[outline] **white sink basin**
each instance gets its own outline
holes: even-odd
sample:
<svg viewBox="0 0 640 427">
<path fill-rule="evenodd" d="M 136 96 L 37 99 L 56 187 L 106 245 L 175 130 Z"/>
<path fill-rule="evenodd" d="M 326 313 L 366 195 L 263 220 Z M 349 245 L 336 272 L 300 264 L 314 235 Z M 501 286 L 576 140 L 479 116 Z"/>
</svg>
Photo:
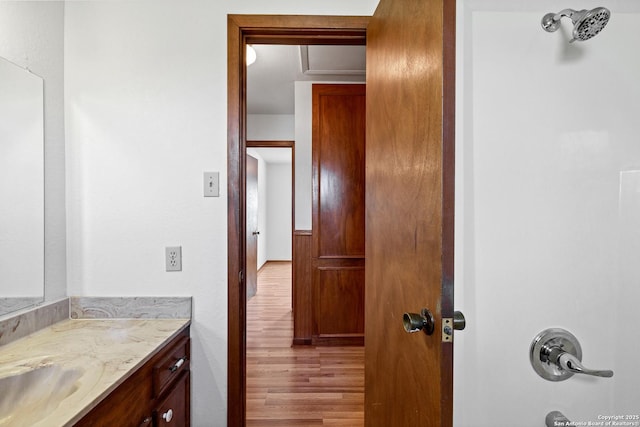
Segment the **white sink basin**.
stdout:
<svg viewBox="0 0 640 427">
<path fill-rule="evenodd" d="M 101 369 L 96 376 L 95 363 L 83 356 L 72 365 L 75 367 L 65 367 L 52 357 L 44 357 L 20 362 L 20 365 L 0 370 L 0 426 L 23 427 L 31 426 L 51 413 L 67 398 L 82 388 L 86 389 L 87 383 L 95 383 L 103 371 Z M 94 370 L 86 370 L 87 366 Z M 88 371 L 90 375 L 83 375 Z M 86 359 L 87 365 L 82 362 Z"/>
</svg>

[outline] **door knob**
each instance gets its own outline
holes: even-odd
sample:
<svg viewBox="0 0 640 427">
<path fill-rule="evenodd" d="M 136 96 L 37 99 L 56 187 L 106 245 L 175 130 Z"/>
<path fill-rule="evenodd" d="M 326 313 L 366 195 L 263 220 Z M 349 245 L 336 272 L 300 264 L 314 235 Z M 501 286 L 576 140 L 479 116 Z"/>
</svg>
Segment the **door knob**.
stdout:
<svg viewBox="0 0 640 427">
<path fill-rule="evenodd" d="M 434 318 L 430 310 L 423 308 L 420 314 L 414 313 L 404 313 L 403 318 L 403 325 L 406 332 L 411 333 L 423 330 L 427 335 L 431 335 L 434 331 L 435 327 L 435 323 Z M 443 319 L 443 336 L 452 337 L 453 330 L 464 330 L 466 326 L 466 320 L 461 311 L 455 311 L 453 318 Z M 451 341 L 449 339 L 445 341 Z"/>
<path fill-rule="evenodd" d="M 455 311 L 453 315 L 453 329 L 456 330 L 464 330 L 466 326 L 466 320 L 462 312 L 458 311 Z"/>
<path fill-rule="evenodd" d="M 432 314 L 427 308 L 423 308 L 420 314 L 414 313 L 404 313 L 403 318 L 403 325 L 406 332 L 411 333 L 417 332 L 423 330 L 425 334 L 432 335 L 434 331 L 435 325 L 434 319 Z"/>
<path fill-rule="evenodd" d="M 613 371 L 609 370 L 596 370 L 588 369 L 581 364 L 582 356 L 582 352 L 581 347 L 576 337 L 566 330 L 559 328 L 551 328 L 543 331 L 536 336 L 531 344 L 530 351 L 530 360 L 534 370 L 543 378 L 552 381 L 560 381 L 565 380 L 577 373 L 582 374 L 601 377 L 613 377 Z"/>
<path fill-rule="evenodd" d="M 261 233 L 258 231 L 253 231 L 252 234 L 254 235 L 258 235 Z"/>
</svg>

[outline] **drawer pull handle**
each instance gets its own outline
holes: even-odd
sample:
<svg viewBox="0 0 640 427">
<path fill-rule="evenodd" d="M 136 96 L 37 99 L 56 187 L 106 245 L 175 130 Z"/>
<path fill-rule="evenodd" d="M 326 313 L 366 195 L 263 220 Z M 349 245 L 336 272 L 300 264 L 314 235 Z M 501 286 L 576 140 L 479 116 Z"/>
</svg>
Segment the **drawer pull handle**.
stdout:
<svg viewBox="0 0 640 427">
<path fill-rule="evenodd" d="M 182 357 L 172 366 L 169 369 L 172 373 L 177 371 L 184 363 L 186 361 L 186 357 Z"/>
<path fill-rule="evenodd" d="M 169 409 L 168 411 L 162 414 L 162 418 L 168 423 L 171 422 L 171 421 L 173 417 L 173 413 L 172 409 Z"/>
</svg>

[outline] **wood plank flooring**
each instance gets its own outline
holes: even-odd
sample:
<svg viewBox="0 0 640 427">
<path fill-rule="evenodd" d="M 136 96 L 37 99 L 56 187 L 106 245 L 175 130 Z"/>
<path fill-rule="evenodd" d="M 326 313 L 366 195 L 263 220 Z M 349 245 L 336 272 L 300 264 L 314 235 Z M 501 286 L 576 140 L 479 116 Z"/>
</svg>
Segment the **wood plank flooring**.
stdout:
<svg viewBox="0 0 640 427">
<path fill-rule="evenodd" d="M 334 347 L 292 346 L 293 328 L 291 305 L 291 262 L 268 262 L 258 273 L 258 292 L 247 304 L 247 426 L 344 426 L 361 427 L 364 423 L 364 347 Z"/>
</svg>

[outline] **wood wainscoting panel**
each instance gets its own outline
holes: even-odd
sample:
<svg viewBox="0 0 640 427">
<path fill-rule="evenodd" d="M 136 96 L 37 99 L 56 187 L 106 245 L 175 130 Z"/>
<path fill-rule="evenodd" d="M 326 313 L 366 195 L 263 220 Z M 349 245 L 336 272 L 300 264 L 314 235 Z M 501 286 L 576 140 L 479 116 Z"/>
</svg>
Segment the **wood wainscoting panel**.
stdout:
<svg viewBox="0 0 640 427">
<path fill-rule="evenodd" d="M 314 335 L 312 341 L 314 345 L 364 345 L 364 277 L 365 273 L 364 262 L 357 260 L 354 265 L 317 267 L 315 271 L 313 295 L 314 295 Z"/>
<path fill-rule="evenodd" d="M 292 299 L 293 321 L 293 344 L 298 345 L 307 345 L 312 343 L 312 258 L 311 254 L 312 234 L 311 230 L 295 230 L 293 237 L 292 276 Z"/>
</svg>

